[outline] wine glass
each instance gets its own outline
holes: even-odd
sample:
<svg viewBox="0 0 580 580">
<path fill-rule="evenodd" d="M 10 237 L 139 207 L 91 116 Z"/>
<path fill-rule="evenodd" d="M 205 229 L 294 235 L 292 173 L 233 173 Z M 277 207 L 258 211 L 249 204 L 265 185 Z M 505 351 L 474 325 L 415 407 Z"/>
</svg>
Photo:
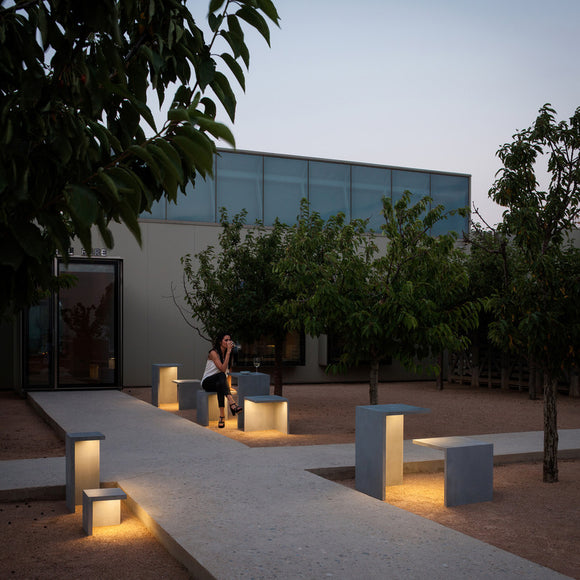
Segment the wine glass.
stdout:
<svg viewBox="0 0 580 580">
<path fill-rule="evenodd" d="M 253 359 L 253 364 L 256 370 L 255 369 L 256 374 L 258 373 L 258 369 L 261 363 L 261 359 L 259 356 L 255 356 Z"/>
</svg>

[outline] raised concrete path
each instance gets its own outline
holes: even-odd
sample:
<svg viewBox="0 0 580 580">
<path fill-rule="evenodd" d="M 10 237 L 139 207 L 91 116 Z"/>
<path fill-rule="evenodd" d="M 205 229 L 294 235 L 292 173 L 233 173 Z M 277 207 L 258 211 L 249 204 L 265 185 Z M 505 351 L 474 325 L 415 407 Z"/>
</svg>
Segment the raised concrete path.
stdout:
<svg viewBox="0 0 580 580">
<path fill-rule="evenodd" d="M 101 442 L 101 481 L 116 482 L 127 494 L 132 507 L 169 550 L 188 567 L 194 578 L 239 579 L 358 578 L 373 579 L 462 578 L 479 579 L 516 578 L 537 579 L 564 578 L 561 574 L 311 473 L 307 469 L 342 468 L 355 465 L 354 444 L 295 447 L 251 448 L 118 391 L 39 392 L 28 395 L 64 432 L 101 431 L 107 438 Z M 10 491 L 65 484 L 65 458 L 1 462 L 0 492 L 5 498 Z M 493 443 L 496 454 L 514 455 L 542 452 L 542 433 L 537 432 L 477 437 Z M 405 459 L 407 467 L 441 459 L 441 453 L 406 442 Z M 560 449 L 580 450 L 580 429 L 560 431 Z"/>
</svg>

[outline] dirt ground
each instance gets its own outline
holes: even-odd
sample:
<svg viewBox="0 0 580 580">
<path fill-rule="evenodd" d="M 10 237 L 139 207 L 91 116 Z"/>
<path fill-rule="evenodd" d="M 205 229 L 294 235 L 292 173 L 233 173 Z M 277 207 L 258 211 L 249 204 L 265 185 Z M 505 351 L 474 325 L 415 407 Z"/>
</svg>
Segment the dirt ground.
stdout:
<svg viewBox="0 0 580 580">
<path fill-rule="evenodd" d="M 534 561 L 572 577 L 580 579 L 580 486 L 580 460 L 559 460 L 559 483 L 543 484 L 541 463 L 496 466 L 494 470 L 494 498 L 492 502 L 449 508 L 443 507 L 443 474 L 405 474 L 405 485 L 389 488 L 387 502 Z M 80 509 L 74 514 L 68 514 L 63 501 L 27 501 L 0 503 L 0 528 L 3 548 L 0 557 L 0 577 L 25 579 L 128 578 L 188 578 L 187 571 L 172 558 L 135 516 L 124 510 L 122 526 L 96 529 L 93 537 L 87 538 L 82 530 Z M 530 401 L 526 393 L 449 385 L 442 391 L 437 391 L 433 382 L 380 384 L 379 403 L 401 403 L 430 408 L 430 414 L 408 416 L 405 421 L 405 438 L 529 431 L 541 430 L 543 425 L 542 400 Z M 360 384 L 334 384 L 330 385 L 288 385 L 283 394 L 289 399 L 291 435 L 283 436 L 273 431 L 246 433 L 237 431 L 235 419 L 227 421 L 226 428 L 218 430 L 215 422 L 209 428 L 251 446 L 308 445 L 355 442 L 355 406 L 368 404 L 368 386 Z M 0 460 L 64 456 L 64 445 L 24 400 L 9 392 L 0 392 Z M 580 428 L 580 400 L 561 396 L 558 403 L 558 428 Z M 127 388 L 124 392 L 150 402 L 150 389 Z M 195 420 L 195 411 L 171 411 L 190 420 Z M 338 482 L 353 488 L 355 482 L 349 479 Z"/>
</svg>

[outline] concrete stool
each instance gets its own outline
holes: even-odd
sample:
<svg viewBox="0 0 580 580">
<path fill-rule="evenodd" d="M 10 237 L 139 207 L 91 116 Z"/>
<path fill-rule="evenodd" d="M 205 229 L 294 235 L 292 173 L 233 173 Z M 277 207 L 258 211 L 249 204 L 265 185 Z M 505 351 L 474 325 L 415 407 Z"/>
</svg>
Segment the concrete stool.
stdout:
<svg viewBox="0 0 580 580">
<path fill-rule="evenodd" d="M 444 451 L 444 502 L 446 507 L 489 501 L 493 500 L 493 444 L 484 442 L 468 437 L 442 437 L 438 438 L 414 439 L 412 443 Z"/>
<path fill-rule="evenodd" d="M 218 404 L 217 393 L 205 391 L 203 388 L 196 392 L 197 423 L 202 426 L 208 426 L 210 421 L 218 421 L 220 417 Z M 225 418 L 228 419 L 232 413 L 226 399 L 225 404 Z"/>
<path fill-rule="evenodd" d="M 128 498 L 125 492 L 119 488 L 83 489 L 83 509 L 82 518 L 84 531 L 88 535 L 92 535 L 94 527 L 118 525 L 121 523 L 121 500 Z"/>
<path fill-rule="evenodd" d="M 175 379 L 171 382 L 177 383 L 177 397 L 179 410 L 193 409 L 197 409 L 197 392 L 202 389 L 200 380 L 192 379 Z"/>
<path fill-rule="evenodd" d="M 243 413 L 245 414 L 244 431 L 268 430 L 273 429 L 288 435 L 288 399 L 286 398 L 274 395 L 258 395 L 256 396 L 246 396 L 244 402 L 244 409 Z"/>
</svg>

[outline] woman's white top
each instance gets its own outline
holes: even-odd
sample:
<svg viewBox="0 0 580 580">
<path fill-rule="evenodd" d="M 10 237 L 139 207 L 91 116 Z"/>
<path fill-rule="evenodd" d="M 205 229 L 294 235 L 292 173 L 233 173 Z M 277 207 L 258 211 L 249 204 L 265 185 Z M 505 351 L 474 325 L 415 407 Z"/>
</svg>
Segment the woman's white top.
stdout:
<svg viewBox="0 0 580 580">
<path fill-rule="evenodd" d="M 202 384 L 204 379 L 211 376 L 222 372 L 217 367 L 214 362 L 211 358 L 207 358 L 206 365 L 202 379 Z"/>
</svg>

